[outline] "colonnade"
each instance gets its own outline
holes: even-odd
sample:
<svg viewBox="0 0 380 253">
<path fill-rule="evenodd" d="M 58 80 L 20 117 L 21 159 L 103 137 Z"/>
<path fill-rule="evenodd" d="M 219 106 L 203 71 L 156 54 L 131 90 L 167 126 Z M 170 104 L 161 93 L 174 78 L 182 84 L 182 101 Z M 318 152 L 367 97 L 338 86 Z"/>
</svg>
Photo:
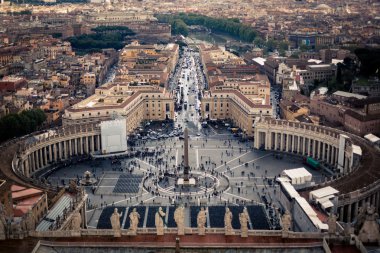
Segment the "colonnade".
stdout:
<svg viewBox="0 0 380 253">
<path fill-rule="evenodd" d="M 336 130 L 327 128 L 322 126 L 315 126 L 308 124 L 269 119 L 263 119 L 255 126 L 254 147 L 258 149 L 272 150 L 302 155 L 312 157 L 317 160 L 322 161 L 332 166 L 337 166 L 339 157 L 343 158 L 343 169 L 340 171 L 343 175 L 352 171 L 351 162 L 352 157 L 350 153 L 350 144 L 345 144 L 341 151 L 339 144 L 342 133 Z M 340 221 L 349 222 L 353 222 L 358 215 L 360 207 L 365 207 L 368 202 L 380 211 L 380 182 L 374 182 L 373 184 L 362 189 L 339 195 L 337 209 L 338 216 Z M 326 186 L 329 184 L 322 184 Z"/>
<path fill-rule="evenodd" d="M 366 207 L 367 203 L 368 203 L 372 206 L 376 207 L 376 211 L 380 209 L 380 189 L 379 184 L 373 186 L 375 187 L 370 191 L 362 195 L 359 195 L 359 193 L 356 197 L 348 199 L 350 200 L 345 203 L 344 199 L 339 200 L 341 206 L 338 206 L 337 212 L 339 216 L 338 216 L 340 221 L 345 222 L 353 222 L 356 218 L 358 214 L 361 207 L 367 208 Z"/>
<path fill-rule="evenodd" d="M 308 156 L 320 161 L 322 161 L 332 166 L 336 166 L 338 161 L 339 151 L 339 134 L 329 132 L 324 129 L 319 129 L 301 124 L 302 123 L 289 123 L 283 124 L 278 121 L 274 121 L 269 124 L 267 120 L 266 122 L 260 122 L 256 125 L 255 130 L 254 147 L 258 149 L 272 150 L 297 154 L 304 156 Z M 345 167 L 346 173 L 350 170 L 349 166 L 349 161 L 345 161 L 346 169 Z"/>
<path fill-rule="evenodd" d="M 20 157 L 19 164 L 19 169 L 26 177 L 30 177 L 35 172 L 55 162 L 67 160 L 74 156 L 87 155 L 101 150 L 101 143 L 100 130 L 96 130 L 94 131 L 90 131 L 59 135 L 43 139 L 32 146 L 27 148 Z"/>
<path fill-rule="evenodd" d="M 319 140 L 298 134 L 278 132 L 277 131 L 271 132 L 270 130 L 268 138 L 265 136 L 260 136 L 259 139 L 267 138 L 268 142 L 265 142 L 265 150 L 275 150 L 284 152 L 288 152 L 312 157 L 318 160 L 322 160 L 334 166 L 337 162 L 338 154 L 338 147 L 334 145 L 323 140 Z M 263 134 L 262 132 L 259 134 Z"/>
</svg>

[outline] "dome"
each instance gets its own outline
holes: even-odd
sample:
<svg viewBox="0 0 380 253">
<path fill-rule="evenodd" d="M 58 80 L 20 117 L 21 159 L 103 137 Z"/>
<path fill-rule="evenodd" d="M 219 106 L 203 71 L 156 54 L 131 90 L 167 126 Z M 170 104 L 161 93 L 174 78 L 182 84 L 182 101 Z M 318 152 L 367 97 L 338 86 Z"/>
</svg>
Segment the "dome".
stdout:
<svg viewBox="0 0 380 253">
<path fill-rule="evenodd" d="M 330 10 L 331 8 L 331 7 L 325 4 L 320 4 L 314 9 L 321 10 Z"/>
</svg>

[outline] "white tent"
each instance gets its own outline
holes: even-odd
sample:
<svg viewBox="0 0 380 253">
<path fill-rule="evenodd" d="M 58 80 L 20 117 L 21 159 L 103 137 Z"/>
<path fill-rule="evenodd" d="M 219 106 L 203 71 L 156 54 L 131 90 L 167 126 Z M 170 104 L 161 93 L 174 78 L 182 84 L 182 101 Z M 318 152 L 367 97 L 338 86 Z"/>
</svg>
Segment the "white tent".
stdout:
<svg viewBox="0 0 380 253">
<path fill-rule="evenodd" d="M 339 193 L 339 191 L 330 186 L 326 186 L 328 187 L 321 188 L 317 190 L 313 191 L 312 190 L 309 194 L 309 201 L 313 200 L 318 201 L 318 200 L 323 198 L 328 197 L 329 199 L 335 195 Z M 330 195 L 331 197 L 329 197 Z"/>
<path fill-rule="evenodd" d="M 304 167 L 299 168 L 287 170 L 282 171 L 282 175 L 287 177 L 290 179 L 292 184 L 296 185 L 301 184 L 303 184 L 312 180 L 312 174 L 307 171 Z"/>
</svg>

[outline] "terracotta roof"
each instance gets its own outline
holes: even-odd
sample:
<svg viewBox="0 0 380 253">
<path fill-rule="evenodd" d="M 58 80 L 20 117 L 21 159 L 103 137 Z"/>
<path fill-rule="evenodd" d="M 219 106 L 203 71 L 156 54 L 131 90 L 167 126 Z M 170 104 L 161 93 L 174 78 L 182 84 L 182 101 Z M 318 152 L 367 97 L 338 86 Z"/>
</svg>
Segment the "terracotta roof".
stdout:
<svg viewBox="0 0 380 253">
<path fill-rule="evenodd" d="M 11 191 L 14 192 L 24 190 L 27 188 L 22 186 L 16 185 L 12 185 L 11 187 Z"/>
<path fill-rule="evenodd" d="M 15 200 L 19 200 L 42 194 L 43 192 L 40 190 L 34 188 L 30 188 L 25 190 L 14 192 L 12 192 L 12 199 Z"/>
</svg>

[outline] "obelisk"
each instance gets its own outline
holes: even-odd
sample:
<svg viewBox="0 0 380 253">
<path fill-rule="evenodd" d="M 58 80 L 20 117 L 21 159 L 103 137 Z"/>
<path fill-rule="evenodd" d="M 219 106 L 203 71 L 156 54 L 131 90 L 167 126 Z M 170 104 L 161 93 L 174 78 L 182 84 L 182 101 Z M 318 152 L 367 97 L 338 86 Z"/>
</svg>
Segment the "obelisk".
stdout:
<svg viewBox="0 0 380 253">
<path fill-rule="evenodd" d="M 187 182 L 189 181 L 189 168 L 188 145 L 188 130 L 189 129 L 185 128 L 184 133 L 184 181 Z"/>
</svg>

